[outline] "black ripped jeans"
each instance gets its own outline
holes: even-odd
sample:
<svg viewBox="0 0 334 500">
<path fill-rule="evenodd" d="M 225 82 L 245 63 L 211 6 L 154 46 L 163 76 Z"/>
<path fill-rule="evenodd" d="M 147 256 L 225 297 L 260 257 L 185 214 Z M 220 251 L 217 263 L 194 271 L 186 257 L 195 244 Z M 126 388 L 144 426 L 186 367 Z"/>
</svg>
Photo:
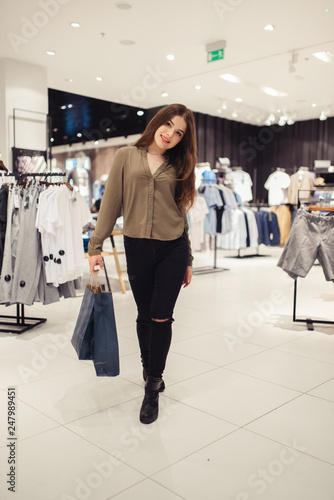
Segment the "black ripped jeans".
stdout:
<svg viewBox="0 0 334 500">
<path fill-rule="evenodd" d="M 164 370 L 169 349 L 171 343 L 173 315 L 175 304 L 181 288 L 188 264 L 189 251 L 188 240 L 185 232 L 179 239 L 169 241 L 135 238 L 124 236 L 124 242 L 127 264 L 127 271 L 131 287 L 138 311 L 137 322 L 137 333 L 143 366 L 152 377 L 160 378 Z"/>
</svg>

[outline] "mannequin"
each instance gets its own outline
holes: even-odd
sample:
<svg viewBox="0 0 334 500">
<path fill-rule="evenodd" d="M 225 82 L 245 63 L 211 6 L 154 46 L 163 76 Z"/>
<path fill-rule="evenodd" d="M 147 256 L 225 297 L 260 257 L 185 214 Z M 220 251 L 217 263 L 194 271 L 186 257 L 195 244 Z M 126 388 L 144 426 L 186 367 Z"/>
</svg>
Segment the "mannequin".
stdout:
<svg viewBox="0 0 334 500">
<path fill-rule="evenodd" d="M 75 156 L 75 165 L 73 169 L 69 172 L 68 177 L 69 182 L 74 186 L 85 199 L 90 208 L 92 201 L 92 175 L 90 171 L 90 163 L 87 156 L 81 152 Z"/>
</svg>

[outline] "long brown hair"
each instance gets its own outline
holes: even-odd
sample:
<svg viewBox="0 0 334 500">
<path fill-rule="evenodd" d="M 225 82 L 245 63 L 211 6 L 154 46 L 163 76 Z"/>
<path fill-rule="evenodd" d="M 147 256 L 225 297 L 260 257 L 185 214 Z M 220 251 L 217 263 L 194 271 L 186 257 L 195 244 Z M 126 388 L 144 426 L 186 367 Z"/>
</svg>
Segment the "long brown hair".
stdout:
<svg viewBox="0 0 334 500">
<path fill-rule="evenodd" d="M 196 190 L 195 189 L 195 168 L 197 161 L 197 151 L 195 125 L 195 120 L 192 111 L 182 104 L 171 104 L 159 110 L 155 116 L 151 119 L 141 137 L 134 145 L 139 148 L 147 148 L 153 143 L 156 130 L 175 116 L 179 116 L 183 117 L 187 124 L 186 131 L 180 142 L 173 148 L 166 152 L 170 161 L 176 170 L 177 178 L 176 200 L 183 210 L 189 210 L 194 202 Z"/>
</svg>

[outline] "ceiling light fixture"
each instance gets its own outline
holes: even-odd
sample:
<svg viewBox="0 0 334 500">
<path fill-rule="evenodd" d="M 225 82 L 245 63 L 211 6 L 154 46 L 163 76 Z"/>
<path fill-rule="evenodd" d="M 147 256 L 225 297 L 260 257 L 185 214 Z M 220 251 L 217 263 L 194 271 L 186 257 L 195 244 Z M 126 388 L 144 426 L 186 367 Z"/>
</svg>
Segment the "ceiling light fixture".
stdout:
<svg viewBox="0 0 334 500">
<path fill-rule="evenodd" d="M 289 62 L 289 70 L 288 68 L 289 73 L 292 73 L 296 71 L 296 67 L 295 65 L 297 64 L 299 56 L 299 53 L 297 52 L 293 52 L 291 55 L 291 60 Z"/>
<path fill-rule="evenodd" d="M 231 83 L 240 83 L 240 79 L 234 75 L 227 73 L 220 75 L 220 78 Z"/>
<path fill-rule="evenodd" d="M 66 78 L 65 81 L 71 83 L 73 82 L 73 79 L 71 78 Z"/>
<path fill-rule="evenodd" d="M 318 104 L 314 103 L 313 102 L 312 107 L 316 107 L 317 105 Z"/>
<path fill-rule="evenodd" d="M 72 104 L 68 104 L 68 108 L 72 109 L 71 108 L 74 106 Z"/>
<path fill-rule="evenodd" d="M 95 142 L 94 140 L 94 145 L 98 145 L 98 140 L 96 140 Z"/>
<path fill-rule="evenodd" d="M 280 116 L 278 123 L 279 126 L 284 126 L 287 122 L 288 118 L 286 116 L 282 115 L 283 116 Z"/>
<path fill-rule="evenodd" d="M 63 110 L 67 109 L 66 108 L 66 105 L 62 105 L 61 108 Z"/>
<path fill-rule="evenodd" d="M 235 97 L 235 102 L 237 102 L 241 103 L 242 102 L 242 98 L 238 97 L 236 99 Z"/>
<path fill-rule="evenodd" d="M 238 113 L 235 111 L 234 111 L 231 116 L 234 118 L 238 118 Z"/>
<path fill-rule="evenodd" d="M 77 133 L 77 137 L 80 138 L 82 137 L 82 133 Z"/>
<path fill-rule="evenodd" d="M 175 58 L 173 54 L 169 54 L 165 57 L 170 61 L 173 61 Z"/>
<path fill-rule="evenodd" d="M 332 54 L 328 51 L 323 51 L 319 52 L 313 53 L 313 56 L 320 60 L 320 61 L 331 64 L 334 60 L 334 55 Z"/>
<path fill-rule="evenodd" d="M 284 97 L 288 95 L 289 94 L 279 91 L 278 91 L 272 88 L 268 87 L 261 87 L 261 90 L 268 95 L 276 97 Z"/>
<path fill-rule="evenodd" d="M 161 97 L 165 98 L 168 97 L 168 93 L 164 92 L 162 92 L 161 95 Z"/>
<path fill-rule="evenodd" d="M 320 115 L 319 120 L 324 121 L 327 119 L 327 116 L 325 112 L 323 110 Z"/>
<path fill-rule="evenodd" d="M 138 117 L 139 116 L 143 116 L 144 115 L 144 111 L 140 110 L 138 111 L 137 112 Z"/>
<path fill-rule="evenodd" d="M 103 78 L 99 76 L 95 78 L 97 79 L 96 80 L 100 82 L 104 79 Z"/>
<path fill-rule="evenodd" d="M 74 28 L 79 28 L 80 26 L 80 24 L 76 22 L 72 22 L 70 25 Z"/>
<path fill-rule="evenodd" d="M 193 87 L 197 90 L 200 90 L 202 87 L 200 85 L 196 85 Z"/>
<path fill-rule="evenodd" d="M 264 29 L 264 30 L 269 31 L 274 31 L 275 28 L 276 27 L 271 24 L 269 24 L 265 26 Z"/>
<path fill-rule="evenodd" d="M 55 53 L 57 52 L 49 50 L 45 53 L 47 53 L 47 55 L 53 56 L 57 54 Z"/>
</svg>

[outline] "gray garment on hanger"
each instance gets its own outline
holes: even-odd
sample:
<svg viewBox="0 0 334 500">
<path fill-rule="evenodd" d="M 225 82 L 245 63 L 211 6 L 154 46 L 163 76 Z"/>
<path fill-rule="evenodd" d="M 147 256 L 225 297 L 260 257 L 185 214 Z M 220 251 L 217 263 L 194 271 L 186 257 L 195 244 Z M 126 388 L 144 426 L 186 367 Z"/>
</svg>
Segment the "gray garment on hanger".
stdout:
<svg viewBox="0 0 334 500">
<path fill-rule="evenodd" d="M 22 190 L 22 202 L 20 220 L 20 229 L 17 244 L 15 268 L 13 270 L 13 280 L 11 300 L 12 303 L 19 303 L 27 305 L 32 305 L 35 299 L 41 272 L 41 267 L 42 255 L 41 251 L 40 234 L 35 226 L 36 220 L 37 201 L 39 194 L 39 188 L 35 185 Z"/>
<path fill-rule="evenodd" d="M 10 187 L 8 195 L 7 212 L 7 221 L 5 243 L 2 268 L 1 272 L 0 289 L 0 303 L 10 305 L 11 301 L 13 279 L 13 275 L 15 267 L 17 248 L 19 234 L 21 210 L 20 209 L 22 202 L 20 194 L 20 189 L 17 185 L 13 187 Z M 14 208 L 14 200 L 16 206 L 20 208 Z"/>
</svg>

